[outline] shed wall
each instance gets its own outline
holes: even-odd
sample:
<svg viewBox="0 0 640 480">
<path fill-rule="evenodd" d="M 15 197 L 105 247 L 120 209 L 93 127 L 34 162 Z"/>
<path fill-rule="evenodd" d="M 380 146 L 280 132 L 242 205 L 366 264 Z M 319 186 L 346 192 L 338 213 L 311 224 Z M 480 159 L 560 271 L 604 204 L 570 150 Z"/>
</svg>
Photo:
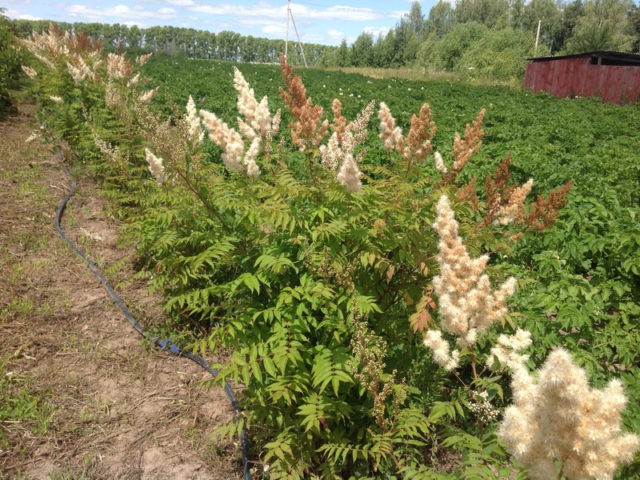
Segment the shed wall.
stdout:
<svg viewBox="0 0 640 480">
<path fill-rule="evenodd" d="M 580 57 L 534 62 L 530 63 L 527 67 L 525 78 L 525 87 L 533 91 L 543 91 L 560 97 L 583 96 L 597 96 L 608 102 L 623 104 L 628 103 L 636 103 L 640 94 L 640 67 L 636 66 L 591 65 L 591 57 Z"/>
</svg>

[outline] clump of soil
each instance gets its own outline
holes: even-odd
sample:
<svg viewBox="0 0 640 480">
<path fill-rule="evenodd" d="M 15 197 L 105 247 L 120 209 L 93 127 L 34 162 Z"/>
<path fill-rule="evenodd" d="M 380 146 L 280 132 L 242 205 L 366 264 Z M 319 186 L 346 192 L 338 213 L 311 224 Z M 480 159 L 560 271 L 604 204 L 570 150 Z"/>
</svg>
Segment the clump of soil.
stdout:
<svg viewBox="0 0 640 480">
<path fill-rule="evenodd" d="M 55 208 L 68 189 L 69 181 L 62 168 L 62 156 L 53 154 L 52 146 L 40 142 L 24 143 L 32 129 L 34 108 L 22 105 L 19 114 L 0 123 L 0 336 L 0 373 L 11 379 L 9 395 L 25 391 L 38 402 L 34 407 L 41 417 L 37 427 L 32 420 L 0 422 L 0 478 L 55 479 L 241 479 L 241 462 L 238 444 L 212 442 L 210 432 L 234 415 L 224 391 L 202 386 L 211 376 L 194 363 L 147 346 L 105 292 L 98 279 L 63 242 L 53 229 Z M 102 266 L 119 265 L 113 277 L 132 311 L 143 312 L 142 324 L 162 317 L 160 301 L 141 280 L 132 280 L 132 249 L 118 239 L 118 223 L 106 215 L 106 204 L 93 182 L 83 178 L 65 216 L 65 231 Z"/>
</svg>

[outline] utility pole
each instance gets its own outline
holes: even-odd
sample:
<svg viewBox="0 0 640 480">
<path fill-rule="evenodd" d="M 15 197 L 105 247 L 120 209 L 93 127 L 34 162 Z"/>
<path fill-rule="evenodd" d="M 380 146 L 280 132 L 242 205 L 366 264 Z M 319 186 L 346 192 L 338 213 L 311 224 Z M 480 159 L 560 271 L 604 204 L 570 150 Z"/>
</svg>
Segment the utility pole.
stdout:
<svg viewBox="0 0 640 480">
<path fill-rule="evenodd" d="M 286 27 L 285 48 L 285 53 L 284 55 L 286 60 L 288 61 L 288 45 L 289 25 L 289 20 L 291 11 L 290 8 L 291 0 L 288 0 L 287 12 Z"/>
<path fill-rule="evenodd" d="M 289 20 L 290 18 L 295 31 L 298 45 L 304 64 L 306 68 L 308 67 L 304 51 L 297 28 L 291 9 L 291 0 L 288 0 L 287 11 L 286 31 L 285 48 L 285 60 L 289 61 L 288 60 L 288 46 L 289 24 Z"/>
<path fill-rule="evenodd" d="M 538 23 L 537 30 L 534 51 L 534 56 L 537 55 L 537 52 L 539 40 L 541 25 L 541 20 L 540 18 Z"/>
</svg>

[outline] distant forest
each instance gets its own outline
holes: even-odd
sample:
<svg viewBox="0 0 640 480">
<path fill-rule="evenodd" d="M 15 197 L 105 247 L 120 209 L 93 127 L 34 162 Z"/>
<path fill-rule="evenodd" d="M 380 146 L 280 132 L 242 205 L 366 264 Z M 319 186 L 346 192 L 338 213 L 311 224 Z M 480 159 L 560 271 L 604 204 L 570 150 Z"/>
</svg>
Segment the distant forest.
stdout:
<svg viewBox="0 0 640 480">
<path fill-rule="evenodd" d="M 440 0 L 425 17 L 420 2 L 414 2 L 398 24 L 384 35 L 376 36 L 364 31 L 350 46 L 345 39 L 338 47 L 315 44 L 303 44 L 305 57 L 310 66 L 331 67 L 376 67 L 380 68 L 415 67 L 436 71 L 454 71 L 469 77 L 482 76 L 500 79 L 519 78 L 523 76 L 527 57 L 605 50 L 636 52 L 640 51 L 640 8 L 630 0 L 576 0 L 567 3 L 551 0 L 464 0 L 457 0 L 454 6 L 444 0 Z M 213 32 L 168 26 L 143 28 L 95 23 L 57 23 L 61 28 L 86 32 L 94 38 L 100 38 L 106 48 L 125 48 L 192 57 L 244 62 L 277 62 L 278 53 L 285 50 L 285 41 L 241 35 L 230 31 Z M 48 27 L 49 21 L 14 20 L 14 29 L 19 36 L 26 36 L 33 30 L 40 31 Z M 290 41 L 289 56 L 292 63 L 301 64 L 302 60 L 297 46 Z"/>
</svg>

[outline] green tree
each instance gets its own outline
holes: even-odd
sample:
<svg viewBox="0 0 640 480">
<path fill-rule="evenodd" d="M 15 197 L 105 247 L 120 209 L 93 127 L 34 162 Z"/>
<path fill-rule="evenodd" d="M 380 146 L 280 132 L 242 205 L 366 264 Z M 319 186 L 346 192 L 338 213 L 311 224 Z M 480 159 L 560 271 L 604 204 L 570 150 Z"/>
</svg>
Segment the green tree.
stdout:
<svg viewBox="0 0 640 480">
<path fill-rule="evenodd" d="M 628 0 L 594 0 L 584 3 L 585 14 L 578 19 L 572 35 L 569 39 L 566 46 L 566 53 L 573 53 L 585 51 L 607 50 L 631 51 L 633 44 L 633 37 L 628 34 L 630 24 L 627 14 L 633 4 Z"/>
<path fill-rule="evenodd" d="M 14 34 L 11 22 L 4 16 L 4 9 L 0 8 L 0 118 L 2 118 L 14 110 L 9 93 L 9 89 L 16 86 L 19 78 L 21 61 L 14 39 Z"/>
<path fill-rule="evenodd" d="M 461 23 L 476 22 L 485 25 L 490 28 L 493 28 L 500 25 L 505 25 L 508 23 L 509 5 L 508 0 L 457 0 L 455 13 L 457 21 Z"/>
<path fill-rule="evenodd" d="M 632 44 L 632 51 L 636 53 L 640 52 L 640 6 L 633 5 L 630 10 L 628 15 L 630 35 L 633 37 Z"/>
<path fill-rule="evenodd" d="M 443 38 L 438 47 L 437 58 L 438 61 L 437 66 L 449 71 L 458 70 L 460 61 L 465 53 L 475 44 L 488 35 L 489 29 L 483 24 L 474 21 L 472 22 L 457 24 L 451 32 Z"/>
<path fill-rule="evenodd" d="M 522 25 L 523 29 L 536 35 L 539 22 L 540 22 L 540 42 L 548 47 L 550 51 L 554 52 L 553 44 L 556 34 L 562 27 L 561 12 L 554 0 L 531 0 L 525 7 Z M 538 47 L 538 54 L 545 49 Z"/>
<path fill-rule="evenodd" d="M 425 28 L 425 20 L 422 11 L 421 5 L 418 1 L 414 1 L 411 6 L 409 13 L 403 16 L 402 23 L 406 25 L 409 31 L 418 37 L 422 36 Z"/>
<path fill-rule="evenodd" d="M 509 7 L 509 24 L 514 28 L 523 28 L 524 21 L 525 7 L 525 0 L 511 0 Z"/>
<path fill-rule="evenodd" d="M 336 52 L 336 63 L 335 61 L 336 66 L 343 67 L 350 65 L 349 50 L 346 39 L 343 39 L 339 47 Z"/>
<path fill-rule="evenodd" d="M 226 61 L 238 61 L 239 57 L 240 39 L 240 35 L 237 33 L 229 31 L 223 31 L 217 34 L 218 54 L 219 58 Z"/>
<path fill-rule="evenodd" d="M 534 34 L 520 29 L 508 28 L 488 31 L 486 35 L 475 42 L 464 52 L 457 65 L 457 69 L 472 77 L 479 76 L 484 76 L 503 80 L 523 78 L 525 71 L 528 57 L 532 56 L 534 47 Z"/>
<path fill-rule="evenodd" d="M 363 32 L 358 37 L 352 46 L 351 51 L 351 60 L 354 66 L 373 66 L 374 59 L 373 40 L 373 36 L 367 32 Z"/>
<path fill-rule="evenodd" d="M 243 37 L 243 41 L 241 41 L 240 50 L 240 55 L 243 62 L 253 62 L 257 61 L 258 57 L 258 42 L 256 38 L 252 36 Z"/>
<path fill-rule="evenodd" d="M 439 0 L 437 4 L 431 8 L 428 18 L 426 21 L 426 30 L 429 35 L 434 34 L 439 38 L 441 38 L 449 32 L 454 26 L 456 22 L 455 10 L 450 3 L 443 0 Z"/>
<path fill-rule="evenodd" d="M 385 35 L 379 34 L 374 45 L 374 66 L 379 67 L 384 67 L 389 66 L 393 55 L 394 44 L 393 43 L 393 30 L 389 30 Z"/>
<path fill-rule="evenodd" d="M 556 31 L 552 46 L 552 53 L 564 50 L 566 44 L 568 40 L 572 35 L 579 18 L 584 15 L 584 6 L 581 0 L 574 0 L 573 2 L 568 4 L 563 7 L 560 28 Z"/>
<path fill-rule="evenodd" d="M 142 43 L 142 37 L 140 29 L 136 25 L 132 25 L 126 33 L 126 43 L 128 48 L 132 49 L 136 49 L 141 47 Z"/>
<path fill-rule="evenodd" d="M 439 38 L 436 32 L 430 32 L 420 45 L 417 53 L 416 64 L 421 67 L 428 69 L 436 69 L 441 68 L 441 64 L 439 56 L 439 47 L 443 40 L 444 39 Z"/>
</svg>

